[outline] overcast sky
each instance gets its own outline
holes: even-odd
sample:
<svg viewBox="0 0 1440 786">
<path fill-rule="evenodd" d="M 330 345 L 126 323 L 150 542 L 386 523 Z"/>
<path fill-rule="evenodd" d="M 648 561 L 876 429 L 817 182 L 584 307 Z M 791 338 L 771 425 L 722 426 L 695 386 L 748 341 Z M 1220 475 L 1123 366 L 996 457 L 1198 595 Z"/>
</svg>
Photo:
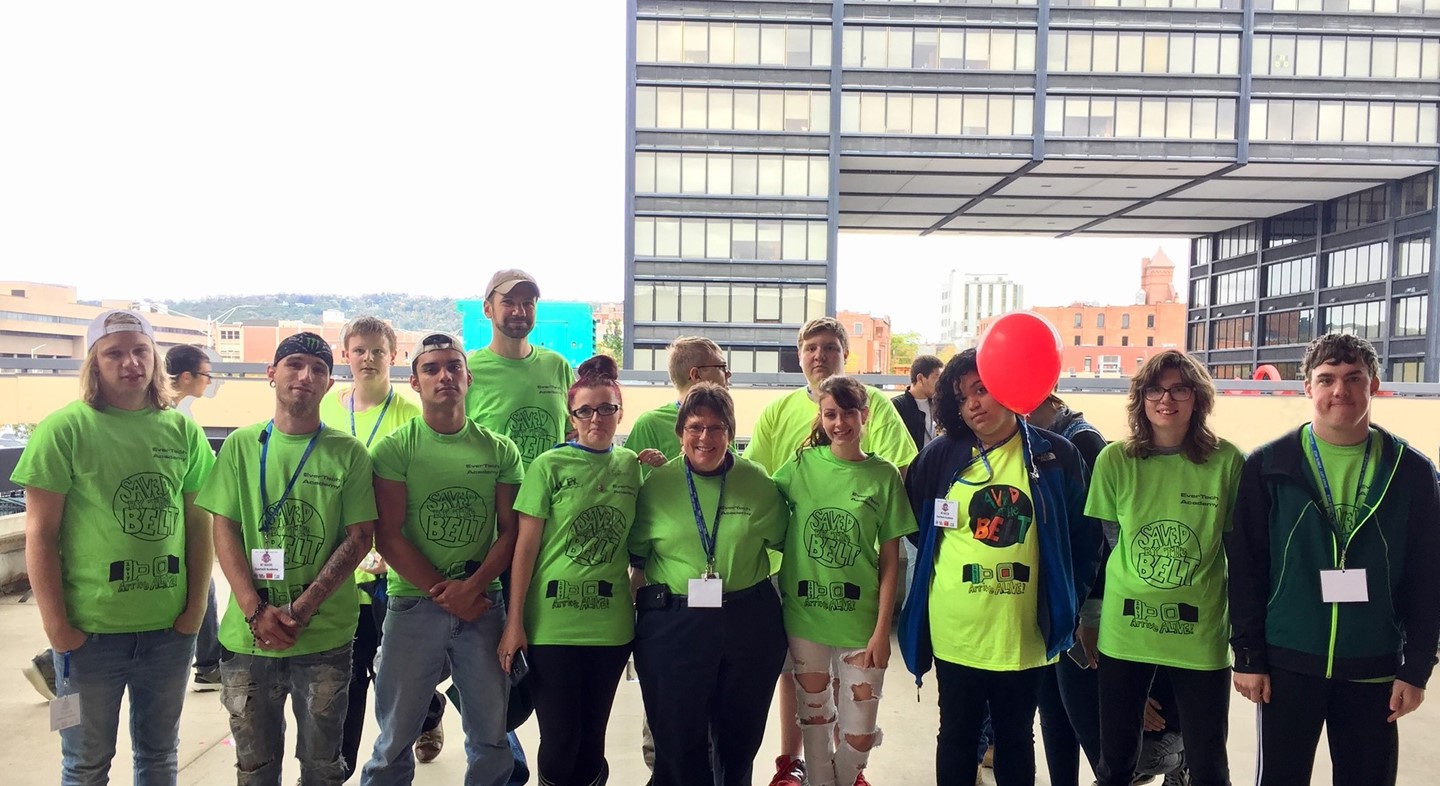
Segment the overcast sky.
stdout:
<svg viewBox="0 0 1440 786">
<path fill-rule="evenodd" d="M 623 291 L 624 79 L 625 4 L 617 0 L 554 0 L 543 5 L 476 2 L 260 2 L 256 3 L 135 2 L 2 3 L 0 9 L 0 277 L 77 285 L 82 297 L 173 298 L 283 291 L 358 293 L 390 290 L 444 296 L 477 293 L 496 267 L 521 266 L 537 276 L 550 299 L 619 300 Z M 1075 299 L 1126 302 L 1138 287 L 1139 258 L 1151 255 L 1160 242 L 841 235 L 838 307 L 892 315 L 896 331 L 939 332 L 939 283 L 948 272 L 1008 272 L 1026 284 L 1029 305 L 1062 304 Z M 1163 244 L 1184 278 L 1188 244 L 1171 240 Z"/>
</svg>

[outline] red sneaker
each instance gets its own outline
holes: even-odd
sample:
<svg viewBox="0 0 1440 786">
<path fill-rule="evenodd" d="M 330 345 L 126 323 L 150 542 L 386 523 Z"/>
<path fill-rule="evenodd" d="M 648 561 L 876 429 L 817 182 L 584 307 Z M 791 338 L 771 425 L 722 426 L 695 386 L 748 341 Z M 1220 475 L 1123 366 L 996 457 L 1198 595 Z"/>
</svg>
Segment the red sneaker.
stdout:
<svg viewBox="0 0 1440 786">
<path fill-rule="evenodd" d="M 871 784 L 864 778 L 863 771 L 857 775 L 857 777 L 853 786 L 871 786 Z"/>
<path fill-rule="evenodd" d="M 805 786 L 807 779 L 805 764 L 801 759 L 785 756 L 781 756 L 776 758 L 776 766 L 777 772 L 770 782 L 769 786 Z"/>
</svg>

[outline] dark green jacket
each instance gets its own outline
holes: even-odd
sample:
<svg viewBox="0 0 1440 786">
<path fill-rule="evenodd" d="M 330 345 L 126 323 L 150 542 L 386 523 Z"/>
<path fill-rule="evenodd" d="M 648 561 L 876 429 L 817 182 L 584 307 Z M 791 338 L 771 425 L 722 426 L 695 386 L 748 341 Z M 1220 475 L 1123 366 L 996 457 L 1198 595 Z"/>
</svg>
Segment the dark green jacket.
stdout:
<svg viewBox="0 0 1440 786">
<path fill-rule="evenodd" d="M 1423 689 L 1435 664 L 1440 624 L 1440 495 L 1433 466 L 1425 457 L 1383 429 L 1374 482 L 1365 494 L 1364 508 L 1370 511 L 1346 540 L 1337 536 L 1324 509 L 1321 492 L 1306 459 L 1301 428 L 1251 453 L 1245 464 L 1236 503 L 1233 530 L 1225 537 L 1229 570 L 1229 598 L 1236 672 L 1267 673 L 1274 667 L 1308 675 L 1345 680 L 1362 680 L 1393 676 Z M 1319 571 L 1342 567 L 1367 570 L 1368 601 L 1363 603 L 1323 603 Z"/>
</svg>

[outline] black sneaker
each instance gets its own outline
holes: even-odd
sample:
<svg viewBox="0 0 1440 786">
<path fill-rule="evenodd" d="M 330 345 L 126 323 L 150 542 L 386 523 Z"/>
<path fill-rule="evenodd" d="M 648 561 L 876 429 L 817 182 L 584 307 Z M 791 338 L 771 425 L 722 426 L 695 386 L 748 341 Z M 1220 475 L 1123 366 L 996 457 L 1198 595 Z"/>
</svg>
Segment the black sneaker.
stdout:
<svg viewBox="0 0 1440 786">
<path fill-rule="evenodd" d="M 223 686 L 219 667 L 215 666 L 208 669 L 201 670 L 197 669 L 192 680 L 192 690 L 196 692 L 208 692 L 218 690 Z"/>
<path fill-rule="evenodd" d="M 56 679 L 51 652 L 47 650 L 33 657 L 30 663 L 22 669 L 23 674 L 36 691 L 48 701 L 55 699 L 56 695 Z"/>
</svg>

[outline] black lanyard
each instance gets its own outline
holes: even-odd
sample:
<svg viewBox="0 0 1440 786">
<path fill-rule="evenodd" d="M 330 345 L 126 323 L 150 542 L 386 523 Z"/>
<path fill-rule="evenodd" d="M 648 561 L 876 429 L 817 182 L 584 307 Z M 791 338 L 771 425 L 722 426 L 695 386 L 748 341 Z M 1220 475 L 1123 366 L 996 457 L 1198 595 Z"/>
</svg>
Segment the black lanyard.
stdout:
<svg viewBox="0 0 1440 786">
<path fill-rule="evenodd" d="M 260 457 L 260 477 L 259 482 L 262 506 L 261 532 L 268 535 L 270 529 L 278 518 L 281 508 L 291 493 L 318 439 L 324 428 L 323 422 L 310 440 L 298 464 L 286 485 L 283 493 L 278 501 L 271 506 L 266 485 L 266 471 L 269 442 L 273 432 L 274 423 L 273 418 L 266 426 L 262 435 L 262 447 Z"/>
<path fill-rule="evenodd" d="M 703 549 L 707 557 L 706 577 L 714 576 L 715 569 L 715 556 L 723 497 L 728 471 L 721 473 L 720 492 L 717 499 L 713 533 L 709 531 L 700 506 L 691 468 L 687 458 L 684 462 L 687 482 L 693 513 Z"/>
</svg>

